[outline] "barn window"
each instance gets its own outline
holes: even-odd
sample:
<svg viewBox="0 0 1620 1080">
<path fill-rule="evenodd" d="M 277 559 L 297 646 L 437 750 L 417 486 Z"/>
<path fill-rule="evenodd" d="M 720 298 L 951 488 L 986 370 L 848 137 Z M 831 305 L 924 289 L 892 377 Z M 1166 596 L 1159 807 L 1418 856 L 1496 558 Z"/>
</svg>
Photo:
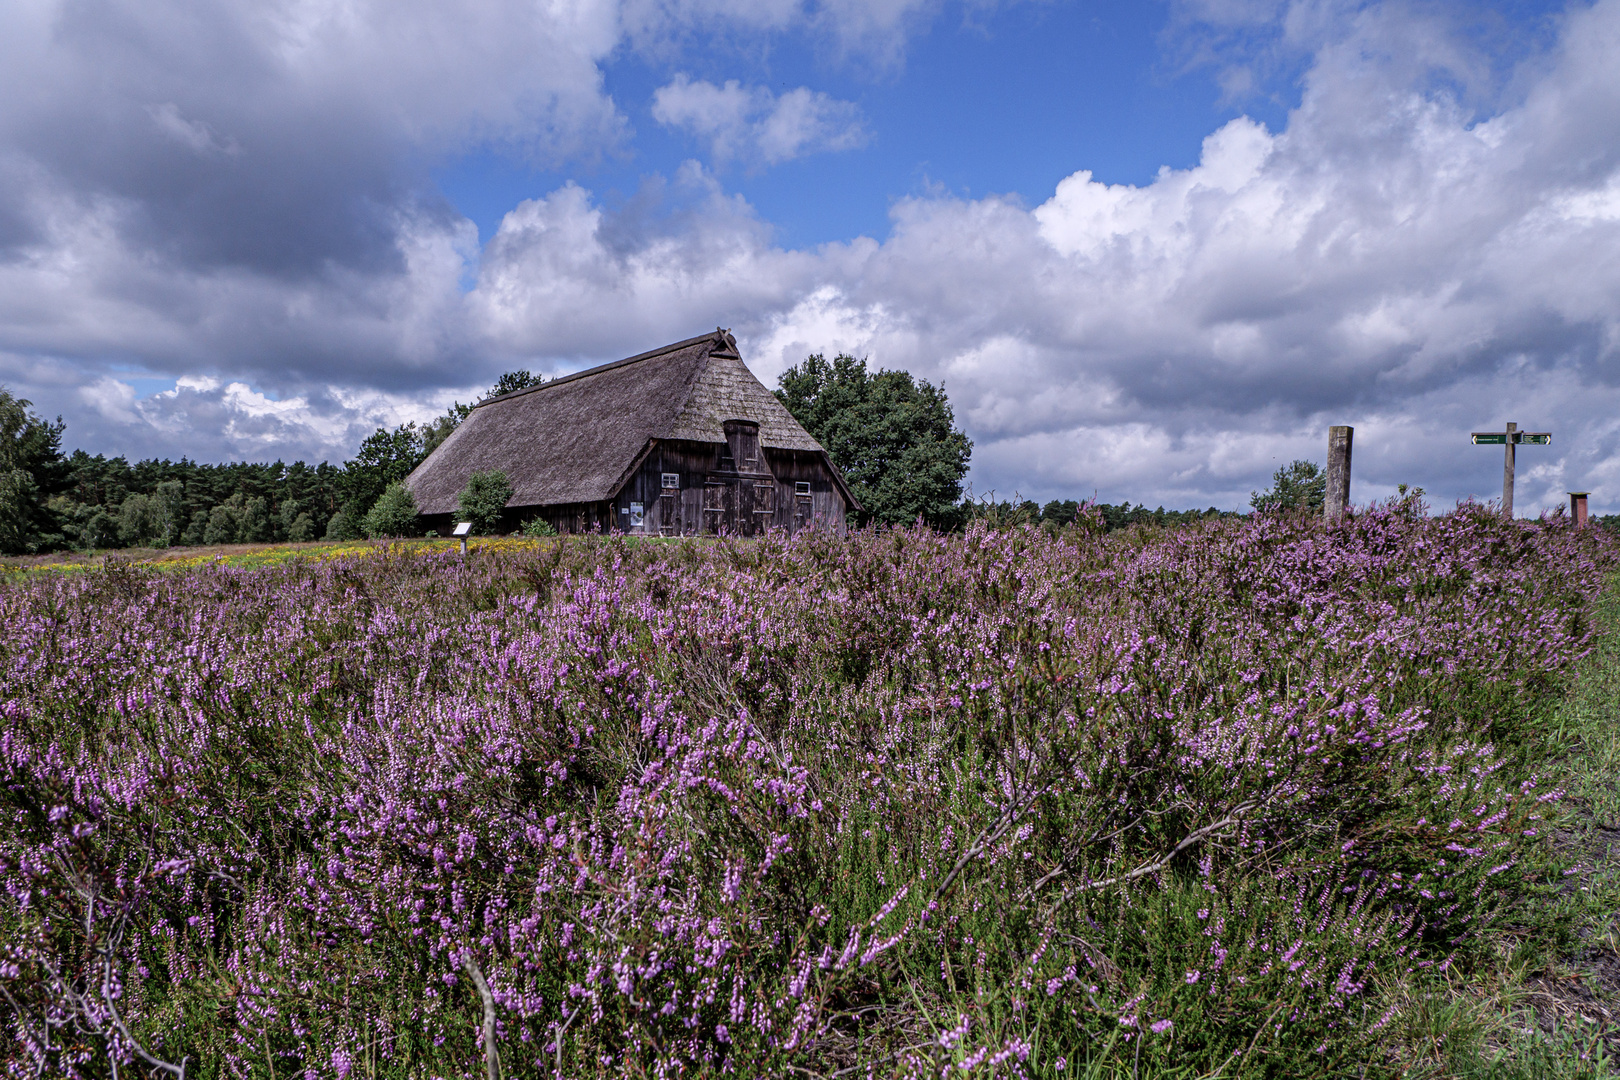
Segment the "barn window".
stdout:
<svg viewBox="0 0 1620 1080">
<path fill-rule="evenodd" d="M 810 482 L 796 482 L 795 491 L 797 497 L 810 497 L 811 493 L 810 486 Z"/>
<path fill-rule="evenodd" d="M 663 489 L 678 489 L 680 486 L 680 474 L 666 472 L 661 474 Z"/>
</svg>

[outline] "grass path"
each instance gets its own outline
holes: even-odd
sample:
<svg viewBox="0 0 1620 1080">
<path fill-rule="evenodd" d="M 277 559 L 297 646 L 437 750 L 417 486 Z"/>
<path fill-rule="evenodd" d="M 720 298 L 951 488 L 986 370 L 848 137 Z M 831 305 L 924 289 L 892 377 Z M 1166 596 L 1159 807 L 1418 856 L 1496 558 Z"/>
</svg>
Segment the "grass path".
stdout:
<svg viewBox="0 0 1620 1080">
<path fill-rule="evenodd" d="M 1562 788 L 1565 793 L 1542 877 L 1546 889 L 1523 898 L 1499 944 L 1496 963 L 1480 965 L 1466 982 L 1445 984 L 1413 997 L 1402 1042 L 1413 1057 L 1411 1074 L 1469 1080 L 1559 1080 L 1578 1077 L 1602 1080 L 1620 1077 L 1620 577 L 1614 578 L 1595 615 L 1602 632 L 1568 696 L 1555 709 L 1531 758 L 1540 757 L 1543 786 Z"/>
</svg>

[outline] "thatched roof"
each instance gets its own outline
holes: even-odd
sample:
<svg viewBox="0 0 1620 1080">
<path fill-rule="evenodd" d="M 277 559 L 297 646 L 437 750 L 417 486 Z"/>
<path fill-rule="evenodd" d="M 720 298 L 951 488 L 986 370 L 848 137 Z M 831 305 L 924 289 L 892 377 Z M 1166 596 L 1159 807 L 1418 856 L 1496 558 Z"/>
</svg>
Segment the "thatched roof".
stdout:
<svg viewBox="0 0 1620 1080">
<path fill-rule="evenodd" d="M 731 334 L 717 331 L 482 402 L 406 480 L 422 514 L 454 512 L 458 495 L 474 471 L 502 469 L 515 488 L 510 507 L 598 502 L 612 497 L 637 465 L 650 439 L 675 439 L 724 443 L 723 420 L 736 418 L 757 421 L 764 447 L 818 452 L 823 449 L 743 364 Z"/>
</svg>

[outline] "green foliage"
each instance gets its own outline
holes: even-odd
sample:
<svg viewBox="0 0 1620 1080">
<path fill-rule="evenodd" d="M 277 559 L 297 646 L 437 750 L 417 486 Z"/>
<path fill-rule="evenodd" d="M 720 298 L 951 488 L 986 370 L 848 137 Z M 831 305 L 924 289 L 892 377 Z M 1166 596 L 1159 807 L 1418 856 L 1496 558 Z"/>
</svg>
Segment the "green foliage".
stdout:
<svg viewBox="0 0 1620 1080">
<path fill-rule="evenodd" d="M 543 517 L 535 517 L 526 522 L 522 529 L 522 535 L 535 538 L 553 537 L 558 535 L 556 528 Z"/>
<path fill-rule="evenodd" d="M 159 542 L 159 537 L 166 540 L 167 530 L 162 501 L 138 493 L 127 496 L 118 511 L 118 539 L 124 547 L 153 545 Z"/>
<path fill-rule="evenodd" d="M 51 424 L 31 411 L 31 401 L 14 397 L 6 388 L 0 386 L 0 554 L 24 554 L 53 546 L 61 541 L 47 503 L 60 481 L 60 439 L 64 426 L 60 419 Z"/>
<path fill-rule="evenodd" d="M 197 546 L 203 544 L 208 522 L 210 517 L 210 511 L 198 510 L 193 515 L 183 534 L 182 542 L 189 546 Z"/>
<path fill-rule="evenodd" d="M 983 523 L 992 528 L 1005 528 L 1036 524 L 1049 533 L 1074 528 L 1088 533 L 1117 531 L 1135 526 L 1154 528 L 1175 528 L 1240 516 L 1236 513 L 1215 508 L 1182 510 L 1150 509 L 1144 505 L 1125 502 L 1116 505 L 1065 500 L 1051 500 L 1043 507 L 1031 500 L 998 502 L 992 498 L 969 499 L 962 504 L 961 513 L 966 521 Z"/>
<path fill-rule="evenodd" d="M 458 497 L 458 520 L 471 522 L 473 534 L 486 535 L 494 532 L 502 512 L 514 491 L 505 473 L 498 470 L 474 472 Z"/>
<path fill-rule="evenodd" d="M 363 538 L 362 517 L 351 506 L 345 505 L 329 521 L 324 538 L 331 541 L 345 541 Z"/>
<path fill-rule="evenodd" d="M 543 375 L 535 375 L 524 368 L 516 371 L 504 373 L 489 390 L 485 398 L 492 398 L 543 384 L 549 380 Z"/>
<path fill-rule="evenodd" d="M 61 490 L 49 500 L 49 508 L 68 545 L 85 548 L 125 545 L 203 544 L 215 508 L 229 502 L 227 513 L 216 522 L 212 543 L 229 543 L 248 538 L 276 541 L 290 538 L 289 531 L 301 515 L 309 517 L 311 531 L 319 536 L 338 504 L 338 483 L 343 471 L 329 464 L 237 463 L 206 465 L 189 461 L 149 460 L 135 462 L 77 451 L 61 464 Z M 145 505 L 124 506 L 132 494 L 145 496 Z M 251 502 L 262 498 L 264 515 Z M 245 515 L 249 529 L 241 532 Z"/>
<path fill-rule="evenodd" d="M 819 353 L 782 373 L 776 395 L 817 441 L 828 450 L 861 507 L 855 515 L 857 523 L 910 524 L 920 518 L 938 530 L 956 527 L 961 521 L 960 499 L 973 443 L 954 424 L 954 415 L 942 385 L 937 387 L 901 371 L 868 372 L 865 361 L 841 354 L 830 363 Z"/>
<path fill-rule="evenodd" d="M 471 412 L 474 406 L 455 402 L 444 414 L 421 427 L 420 432 L 421 453 L 423 458 L 430 454 L 449 437 Z M 534 386 L 541 385 L 548 381 L 545 376 L 533 374 L 525 370 L 504 373 L 486 394 L 486 399 Z"/>
<path fill-rule="evenodd" d="M 417 508 L 411 493 L 403 482 L 396 481 L 390 484 L 365 516 L 362 529 L 366 536 L 373 539 L 415 536 L 419 533 Z"/>
<path fill-rule="evenodd" d="M 1276 513 L 1305 511 L 1320 512 L 1325 504 L 1326 475 L 1315 463 L 1304 460 L 1296 460 L 1274 472 L 1272 487 L 1265 492 L 1252 492 L 1251 505 L 1257 513 Z"/>
<path fill-rule="evenodd" d="M 422 429 L 422 446 L 424 457 L 434 451 L 466 418 L 474 407 L 456 402 L 446 413 L 425 425 Z"/>
<path fill-rule="evenodd" d="M 392 432 L 379 428 L 363 442 L 355 458 L 347 463 L 339 486 L 345 504 L 351 506 L 358 518 L 362 519 L 390 484 L 404 480 L 426 456 L 422 435 L 415 423 L 398 426 Z"/>
<path fill-rule="evenodd" d="M 239 512 L 227 503 L 223 503 L 214 507 L 208 517 L 202 540 L 203 544 L 214 545 L 234 543 L 237 535 L 239 522 Z M 238 501 L 240 496 L 236 495 L 231 498 Z"/>
</svg>

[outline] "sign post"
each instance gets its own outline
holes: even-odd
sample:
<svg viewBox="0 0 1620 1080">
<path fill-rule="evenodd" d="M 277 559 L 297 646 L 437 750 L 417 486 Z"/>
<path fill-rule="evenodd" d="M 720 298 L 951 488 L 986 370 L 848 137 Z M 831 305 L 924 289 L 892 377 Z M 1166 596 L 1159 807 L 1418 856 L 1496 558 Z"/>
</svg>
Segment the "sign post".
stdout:
<svg viewBox="0 0 1620 1080">
<path fill-rule="evenodd" d="M 1576 528 L 1584 528 L 1588 522 L 1588 492 L 1569 492 L 1570 502 L 1570 516 Z"/>
<path fill-rule="evenodd" d="M 1550 445 L 1551 432 L 1518 432 L 1516 423 L 1508 422 L 1503 432 L 1472 432 L 1471 438 L 1474 445 L 1504 445 L 1504 462 L 1502 512 L 1508 518 L 1513 517 L 1513 501 L 1515 470 L 1515 452 L 1517 444 L 1538 445 Z"/>
<path fill-rule="evenodd" d="M 1342 516 L 1347 506 L 1350 483 L 1353 427 L 1345 426 L 1331 426 L 1329 430 L 1324 509 L 1326 520 L 1330 523 L 1338 521 Z"/>
</svg>

